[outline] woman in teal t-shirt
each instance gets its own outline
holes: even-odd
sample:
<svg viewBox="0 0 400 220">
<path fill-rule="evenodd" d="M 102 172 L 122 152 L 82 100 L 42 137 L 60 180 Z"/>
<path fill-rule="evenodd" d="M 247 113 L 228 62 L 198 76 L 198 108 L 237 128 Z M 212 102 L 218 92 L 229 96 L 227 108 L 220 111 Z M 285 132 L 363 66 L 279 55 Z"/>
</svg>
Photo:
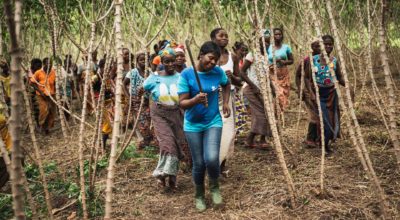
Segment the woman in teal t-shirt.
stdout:
<svg viewBox="0 0 400 220">
<path fill-rule="evenodd" d="M 175 72 L 175 62 L 176 56 L 174 50 L 171 48 L 167 48 L 159 53 L 162 63 L 165 68 L 157 74 L 153 74 L 146 79 L 144 83 L 144 87 L 145 91 L 149 92 L 152 100 L 150 107 L 150 112 L 153 123 L 156 136 L 159 143 L 160 152 L 158 164 L 152 175 L 157 178 L 160 187 L 165 188 L 166 186 L 166 178 L 168 177 L 169 186 L 173 191 L 177 188 L 176 183 L 176 176 L 179 170 L 179 162 L 182 157 L 182 148 L 186 146 L 185 136 L 183 132 L 183 114 L 179 107 L 179 99 L 177 86 L 179 77 L 179 73 Z"/>
<path fill-rule="evenodd" d="M 230 83 L 224 71 L 216 65 L 221 55 L 220 49 L 216 43 L 208 41 L 201 46 L 198 58 L 199 61 L 196 67 L 203 91 L 200 94 L 193 67 L 187 68 L 182 72 L 178 85 L 178 90 L 180 102 L 180 106 L 185 109 L 184 128 L 185 134 L 192 154 L 193 168 L 192 173 L 196 189 L 195 199 L 196 207 L 200 212 L 206 210 L 204 181 L 206 168 L 208 173 L 210 183 L 209 184 L 213 203 L 218 206 L 222 204 L 222 198 L 220 193 L 218 179 L 220 172 L 220 164 L 219 157 L 222 129 L 223 124 L 219 109 L 219 87 L 222 86 L 223 104 L 223 113 L 226 118 L 230 115 L 229 101 L 230 89 Z"/>
<path fill-rule="evenodd" d="M 289 71 L 287 67 L 288 65 L 292 65 L 294 61 L 292 51 L 289 45 L 283 43 L 284 36 L 281 28 L 273 28 L 274 38 L 274 44 L 271 44 L 268 49 L 268 59 L 271 66 L 270 71 L 272 77 L 275 73 L 276 70 L 276 80 L 274 76 L 272 79 L 276 89 L 276 95 L 279 101 L 279 105 L 282 112 L 288 107 L 289 103 L 290 82 L 290 78 Z M 273 63 L 275 58 L 275 64 Z"/>
</svg>

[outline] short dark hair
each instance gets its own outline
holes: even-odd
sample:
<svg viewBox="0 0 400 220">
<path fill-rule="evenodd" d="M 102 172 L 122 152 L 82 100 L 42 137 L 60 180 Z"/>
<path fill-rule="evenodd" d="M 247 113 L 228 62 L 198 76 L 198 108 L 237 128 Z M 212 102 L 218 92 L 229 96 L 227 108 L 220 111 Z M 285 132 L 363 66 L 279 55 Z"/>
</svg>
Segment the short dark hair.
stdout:
<svg viewBox="0 0 400 220">
<path fill-rule="evenodd" d="M 146 59 L 146 53 L 144 52 L 140 52 L 136 54 L 136 62 L 140 61 L 139 60 L 139 57 L 144 56 Z"/>
<path fill-rule="evenodd" d="M 210 34 L 210 38 L 213 39 L 215 39 L 217 34 L 222 30 L 225 30 L 223 28 L 219 27 L 214 29 L 213 29 Z"/>
<path fill-rule="evenodd" d="M 49 64 L 51 61 L 48 57 L 47 57 L 43 59 L 42 64 L 45 65 Z"/>
<path fill-rule="evenodd" d="M 215 55 L 219 58 L 221 56 L 221 52 L 220 48 L 215 42 L 211 41 L 206 41 L 208 42 L 203 43 L 200 49 L 199 55 L 198 57 L 202 56 L 200 55 L 205 55 L 209 53 L 213 53 Z"/>
<path fill-rule="evenodd" d="M 331 35 L 327 34 L 325 35 L 323 35 L 322 38 L 324 40 L 330 39 L 332 42 L 333 43 L 334 43 L 334 39 Z"/>
<path fill-rule="evenodd" d="M 31 61 L 31 67 L 30 67 L 32 72 L 34 72 L 42 68 L 42 64 L 43 65 L 41 60 L 38 58 L 33 58 Z"/>
<path fill-rule="evenodd" d="M 106 60 L 107 59 L 103 58 L 99 61 L 99 68 L 104 68 L 105 66 Z"/>
<path fill-rule="evenodd" d="M 237 50 L 245 46 L 247 46 L 241 41 L 236 41 L 234 44 L 233 49 L 236 50 Z"/>
</svg>

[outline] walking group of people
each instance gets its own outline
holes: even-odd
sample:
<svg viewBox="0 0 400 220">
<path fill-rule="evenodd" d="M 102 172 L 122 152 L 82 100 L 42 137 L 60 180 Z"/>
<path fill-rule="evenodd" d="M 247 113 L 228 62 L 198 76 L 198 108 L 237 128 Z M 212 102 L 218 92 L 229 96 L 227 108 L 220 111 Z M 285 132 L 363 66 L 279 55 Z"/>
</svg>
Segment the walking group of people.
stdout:
<svg viewBox="0 0 400 220">
<path fill-rule="evenodd" d="M 208 173 L 209 187 L 213 204 L 218 207 L 223 203 L 219 185 L 219 177 L 226 167 L 226 160 L 231 157 L 237 137 L 247 133 L 245 145 L 250 148 L 268 148 L 267 139 L 272 136 L 265 108 L 258 74 L 269 75 L 274 96 L 277 100 L 277 112 L 283 112 L 289 107 L 290 73 L 288 67 L 294 63 L 293 54 L 290 46 L 284 43 L 284 34 L 282 29 L 264 30 L 259 37 L 260 53 L 249 51 L 248 46 L 241 42 L 236 42 L 231 52 L 228 48 L 229 34 L 222 28 L 215 28 L 210 34 L 210 40 L 202 44 L 196 60 L 191 66 L 187 64 L 186 53 L 189 48 L 172 41 L 164 40 L 157 43 L 154 47 L 154 54 L 150 55 L 144 51 L 133 54 L 125 47 L 122 52 L 123 60 L 123 120 L 122 129 L 130 128 L 137 122 L 136 138 L 140 140 L 136 146 L 138 150 L 151 145 L 159 147 L 159 160 L 153 174 L 161 188 L 177 189 L 177 176 L 181 162 L 185 157 L 192 168 L 192 173 L 195 186 L 195 206 L 200 211 L 206 210 L 205 193 L 205 174 Z M 57 107 L 56 96 L 58 91 L 61 100 L 59 108 L 72 111 L 72 99 L 82 99 L 86 92 L 88 101 L 86 107 L 89 113 L 101 106 L 103 147 L 107 146 L 107 141 L 113 129 L 112 124 L 114 116 L 114 102 L 117 68 L 116 59 L 105 56 L 98 61 L 96 50 L 90 54 L 84 54 L 82 65 L 77 66 L 68 54 L 63 62 L 58 61 L 55 68 L 51 59 L 33 59 L 26 80 L 36 111 L 35 117 L 38 128 L 44 134 L 48 134 L 54 125 Z M 321 146 L 319 113 L 315 97 L 319 95 L 324 122 L 325 145 L 330 153 L 329 142 L 337 138 L 339 134 L 339 122 L 338 99 L 335 91 L 334 79 L 344 86 L 338 61 L 330 55 L 333 49 L 333 37 L 325 35 L 322 42 L 329 58 L 325 59 L 318 41 L 310 45 L 313 51 L 312 55 L 305 58 L 296 70 L 296 84 L 302 92 L 302 99 L 305 103 L 310 116 L 308 134 L 305 143 L 311 146 Z M 1 82 L 4 100 L 0 107 L 9 105 L 10 89 L 6 79 L 9 75 L 7 62 L 2 62 Z M 3 136 L 3 129 L 7 129 L 5 115 L 0 114 L 0 122 L 2 139 L 9 148 L 9 136 Z M 251 131 L 246 131 L 247 117 L 251 117 Z M 315 92 L 314 79 L 319 88 L 319 94 Z M 69 121 L 69 112 L 62 116 Z M 267 68 L 256 68 L 258 63 Z M 2 113 L 6 113 L 6 108 L 1 108 Z M 255 140 L 259 135 L 259 141 Z"/>
</svg>

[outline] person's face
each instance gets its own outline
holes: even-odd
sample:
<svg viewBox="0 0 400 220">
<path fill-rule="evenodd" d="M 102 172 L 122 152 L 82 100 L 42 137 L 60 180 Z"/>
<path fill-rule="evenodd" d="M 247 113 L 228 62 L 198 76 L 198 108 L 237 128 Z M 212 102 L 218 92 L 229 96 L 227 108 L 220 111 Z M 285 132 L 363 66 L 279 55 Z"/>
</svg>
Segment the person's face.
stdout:
<svg viewBox="0 0 400 220">
<path fill-rule="evenodd" d="M 319 43 L 320 42 L 313 42 L 311 45 L 311 47 L 313 55 L 316 55 L 321 53 L 321 47 Z"/>
<path fill-rule="evenodd" d="M 208 71 L 215 67 L 219 59 L 220 58 L 213 53 L 208 53 L 204 55 L 201 55 L 200 58 L 200 64 L 204 70 L 204 71 Z"/>
<path fill-rule="evenodd" d="M 283 35 L 281 31 L 279 30 L 275 30 L 274 33 L 274 38 L 276 42 L 282 42 L 283 39 Z"/>
<path fill-rule="evenodd" d="M 169 55 L 165 55 L 162 59 L 162 64 L 163 64 L 165 68 L 165 72 L 168 74 L 173 74 L 175 71 L 175 61 L 176 59 L 174 55 L 168 54 Z"/>
<path fill-rule="evenodd" d="M 328 38 L 323 41 L 325 48 L 326 51 L 329 55 L 333 50 L 334 44 L 332 40 L 329 38 Z"/>
<path fill-rule="evenodd" d="M 217 45 L 221 47 L 225 47 L 227 46 L 229 42 L 228 33 L 224 30 L 220 30 L 216 35 L 215 39 L 214 40 L 214 41 Z"/>
<path fill-rule="evenodd" d="M 93 51 L 95 52 L 92 52 L 92 61 L 97 61 L 97 51 Z"/>
<path fill-rule="evenodd" d="M 125 64 L 129 63 L 129 50 L 123 50 L 123 55 L 122 53 L 123 57 L 123 60 Z"/>
<path fill-rule="evenodd" d="M 52 61 L 46 61 L 48 62 L 44 62 L 43 67 L 43 68 L 46 72 L 50 72 L 50 71 L 52 67 Z"/>
<path fill-rule="evenodd" d="M 137 64 L 140 69 L 144 69 L 145 67 L 145 55 L 141 54 L 143 55 L 139 55 L 137 62 Z"/>
<path fill-rule="evenodd" d="M 241 57 L 245 57 L 247 55 L 248 51 L 248 47 L 243 45 L 239 50 L 239 54 Z"/>
<path fill-rule="evenodd" d="M 181 66 L 186 63 L 185 54 L 182 52 L 177 52 L 176 55 L 176 65 Z"/>
<path fill-rule="evenodd" d="M 111 79 L 115 78 L 115 77 L 117 74 L 117 68 L 118 70 L 117 65 L 117 63 L 115 62 L 114 61 L 110 67 L 110 77 Z"/>
</svg>

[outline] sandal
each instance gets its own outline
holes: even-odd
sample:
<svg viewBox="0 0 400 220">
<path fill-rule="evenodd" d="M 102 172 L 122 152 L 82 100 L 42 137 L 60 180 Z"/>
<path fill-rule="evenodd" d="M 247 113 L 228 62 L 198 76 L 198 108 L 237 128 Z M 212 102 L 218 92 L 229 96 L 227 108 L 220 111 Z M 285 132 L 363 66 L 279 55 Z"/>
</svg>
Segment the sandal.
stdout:
<svg viewBox="0 0 400 220">
<path fill-rule="evenodd" d="M 258 145 L 254 143 L 252 144 L 245 143 L 245 148 L 253 149 L 258 147 Z"/>
<path fill-rule="evenodd" d="M 267 143 L 263 143 L 259 145 L 258 148 L 258 149 L 265 150 L 270 150 L 270 145 Z"/>
<path fill-rule="evenodd" d="M 314 148 L 319 147 L 319 144 L 316 142 L 308 140 L 306 140 L 303 142 L 306 146 Z"/>
</svg>

